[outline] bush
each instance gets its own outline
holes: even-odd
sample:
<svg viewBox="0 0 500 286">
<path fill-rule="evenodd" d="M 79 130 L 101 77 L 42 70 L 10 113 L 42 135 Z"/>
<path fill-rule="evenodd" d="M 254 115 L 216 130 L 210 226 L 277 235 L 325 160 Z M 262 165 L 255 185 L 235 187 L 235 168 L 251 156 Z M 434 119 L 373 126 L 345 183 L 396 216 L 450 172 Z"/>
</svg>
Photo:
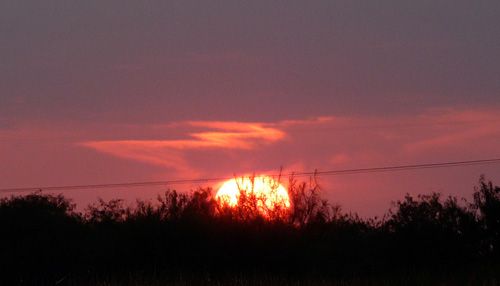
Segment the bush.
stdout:
<svg viewBox="0 0 500 286">
<path fill-rule="evenodd" d="M 482 179 L 474 194 L 474 202 L 468 205 L 452 197 L 443 199 L 439 194 L 421 195 L 415 198 L 409 195 L 396 202 L 384 220 L 374 219 L 363 220 L 354 214 L 343 214 L 339 206 L 331 205 L 320 197 L 320 189 L 313 179 L 310 183 L 301 183 L 291 180 L 289 191 L 291 209 L 275 208 L 262 213 L 258 202 L 260 198 L 250 195 L 240 197 L 240 204 L 232 208 L 218 203 L 210 189 L 199 189 L 189 194 L 169 190 L 152 202 L 138 201 L 134 207 L 124 207 L 121 200 L 99 201 L 87 208 L 83 214 L 76 213 L 72 202 L 61 195 L 55 196 L 38 192 L 25 196 L 15 196 L 0 200 L 0 249 L 1 253 L 0 278 L 12 284 L 47 281 L 51 283 L 69 277 L 125 277 L 131 273 L 142 273 L 147 276 L 158 275 L 173 277 L 180 274 L 219 276 L 257 273 L 304 277 L 311 275 L 341 278 L 381 275 L 393 276 L 410 271 L 455 271 L 469 267 L 481 268 L 499 263 L 500 189 Z"/>
</svg>

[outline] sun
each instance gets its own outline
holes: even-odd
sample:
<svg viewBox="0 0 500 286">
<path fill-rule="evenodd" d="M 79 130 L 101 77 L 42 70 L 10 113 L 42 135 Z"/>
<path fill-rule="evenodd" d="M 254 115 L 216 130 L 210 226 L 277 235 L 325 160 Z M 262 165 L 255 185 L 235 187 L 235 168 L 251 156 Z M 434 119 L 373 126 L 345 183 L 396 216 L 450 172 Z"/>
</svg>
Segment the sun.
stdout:
<svg viewBox="0 0 500 286">
<path fill-rule="evenodd" d="M 268 210 L 275 210 L 276 208 L 287 209 L 290 207 L 290 201 L 288 193 L 285 187 L 271 177 L 262 175 L 262 176 L 236 178 L 225 181 L 218 190 L 215 199 L 223 206 L 236 207 L 240 202 L 240 198 L 243 192 L 247 197 L 255 198 L 257 201 L 257 208 L 264 214 L 266 214 Z"/>
</svg>

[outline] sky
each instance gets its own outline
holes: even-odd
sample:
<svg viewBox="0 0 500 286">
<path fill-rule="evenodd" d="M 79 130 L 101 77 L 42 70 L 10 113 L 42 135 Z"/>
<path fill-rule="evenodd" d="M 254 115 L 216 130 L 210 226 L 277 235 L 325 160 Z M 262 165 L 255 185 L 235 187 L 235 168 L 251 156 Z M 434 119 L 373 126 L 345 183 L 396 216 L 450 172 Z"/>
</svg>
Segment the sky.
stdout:
<svg viewBox="0 0 500 286">
<path fill-rule="evenodd" d="M 186 1 L 12 1 L 0 1 L 0 188 L 86 184 L 223 177 L 241 174 L 312 171 L 483 159 L 500 158 L 500 2 L 493 1 Z M 348 175 L 318 178 L 325 198 L 361 215 L 383 215 L 394 201 L 407 194 L 438 192 L 469 198 L 481 174 L 500 184 L 500 164 L 402 172 Z M 82 207 L 98 198 L 150 199 L 165 188 L 129 189 L 75 191 L 64 193 Z M 187 191 L 197 186 L 174 186 L 179 190 Z"/>
</svg>

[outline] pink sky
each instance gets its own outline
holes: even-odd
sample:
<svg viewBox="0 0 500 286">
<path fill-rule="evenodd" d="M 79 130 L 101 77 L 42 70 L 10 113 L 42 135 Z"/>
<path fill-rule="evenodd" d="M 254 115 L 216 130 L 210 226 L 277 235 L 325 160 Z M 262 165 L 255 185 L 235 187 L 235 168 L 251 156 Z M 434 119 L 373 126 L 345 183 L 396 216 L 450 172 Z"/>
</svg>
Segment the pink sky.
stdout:
<svg viewBox="0 0 500 286">
<path fill-rule="evenodd" d="M 277 172 L 282 166 L 285 172 L 340 169 L 467 160 L 499 157 L 500 129 L 500 0 L 478 3 L 465 0 L 423 1 L 298 1 L 167 1 L 151 2 L 124 0 L 118 2 L 93 0 L 54 2 L 28 0 L 0 2 L 0 188 L 90 184 L 232 176 L 238 174 Z M 347 175 L 320 178 L 325 198 L 363 215 L 383 214 L 393 201 L 405 195 L 435 191 L 469 197 L 481 173 L 500 184 L 498 164 L 405 172 Z M 162 188 L 76 191 L 65 193 L 83 207 L 98 197 L 153 198 Z M 187 191 L 194 186 L 172 186 Z"/>
<path fill-rule="evenodd" d="M 66 185 L 222 177 L 256 173 L 277 173 L 282 166 L 285 173 L 319 170 L 331 170 L 493 158 L 500 157 L 498 146 L 500 139 L 500 111 L 497 107 L 478 109 L 434 109 L 413 115 L 352 117 L 328 115 L 311 118 L 265 122 L 207 121 L 184 121 L 150 125 L 108 125 L 64 123 L 54 124 L 23 125 L 0 132 L 2 165 L 0 172 L 2 178 L 1 187 Z M 323 177 L 318 178 L 326 199 L 342 205 L 346 211 L 353 211 L 365 215 L 382 215 L 389 207 L 391 201 L 402 198 L 405 193 L 427 193 L 435 191 L 470 198 L 473 188 L 482 173 L 494 181 L 500 181 L 498 165 L 479 166 Z M 154 188 L 74 191 L 65 194 L 84 206 L 100 196 L 106 198 L 117 197 L 151 199 L 165 188 Z M 179 185 L 170 187 L 185 191 L 196 186 Z M 217 187 L 217 183 L 202 185 Z"/>
</svg>

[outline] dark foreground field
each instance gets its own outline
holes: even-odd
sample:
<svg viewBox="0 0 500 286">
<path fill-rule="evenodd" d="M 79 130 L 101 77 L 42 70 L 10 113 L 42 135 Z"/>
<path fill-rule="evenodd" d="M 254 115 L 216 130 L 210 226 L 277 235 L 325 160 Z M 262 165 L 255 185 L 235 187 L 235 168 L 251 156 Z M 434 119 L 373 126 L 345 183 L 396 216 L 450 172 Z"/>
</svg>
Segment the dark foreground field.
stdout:
<svg viewBox="0 0 500 286">
<path fill-rule="evenodd" d="M 482 179 L 475 190 L 473 202 L 459 202 L 454 198 L 442 198 L 437 194 L 414 197 L 408 196 L 397 202 L 384 219 L 361 219 L 354 215 L 343 214 L 339 207 L 330 205 L 319 197 L 317 185 L 294 183 L 289 190 L 292 209 L 269 208 L 263 215 L 259 198 L 243 196 L 237 208 L 222 207 L 214 200 L 210 189 L 201 189 L 188 195 L 169 190 L 154 203 L 138 202 L 134 208 L 125 208 L 119 200 L 101 201 L 87 208 L 85 213 L 76 213 L 70 201 L 61 196 L 55 196 L 39 193 L 3 199 L 0 203 L 0 285 L 297 285 L 500 285 L 500 189 Z"/>
<path fill-rule="evenodd" d="M 178 286 L 189 285 L 233 285 L 237 286 L 252 285 L 260 285 L 265 286 L 278 285 L 316 285 L 363 286 L 423 285 L 456 285 L 487 286 L 500 285 L 500 281 L 498 271 L 492 269 L 488 272 L 483 271 L 463 273 L 451 273 L 447 275 L 436 275 L 420 273 L 409 273 L 392 277 L 382 277 L 378 276 L 344 279 L 325 277 L 312 276 L 299 278 L 285 275 L 250 275 L 246 274 L 234 275 L 230 277 L 212 277 L 207 274 L 201 274 L 194 276 L 163 277 L 147 274 L 129 275 L 125 277 L 91 278 L 67 278 L 49 285 L 73 285 L 77 286 L 84 285 L 109 286 L 116 286 L 120 285 L 129 286 L 138 286 L 149 285 L 153 286 L 168 285 Z"/>
</svg>

